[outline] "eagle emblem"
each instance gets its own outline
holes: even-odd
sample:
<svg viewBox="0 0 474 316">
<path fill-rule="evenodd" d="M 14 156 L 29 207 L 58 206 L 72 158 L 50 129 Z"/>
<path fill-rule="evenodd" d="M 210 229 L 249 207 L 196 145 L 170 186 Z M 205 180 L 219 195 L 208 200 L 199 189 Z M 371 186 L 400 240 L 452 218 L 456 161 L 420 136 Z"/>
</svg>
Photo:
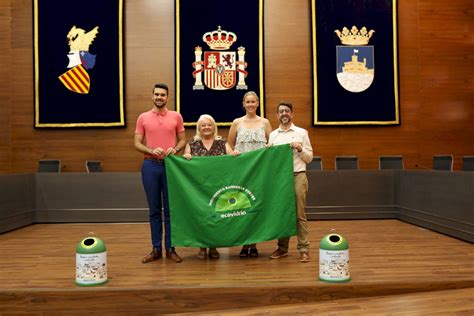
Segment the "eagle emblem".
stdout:
<svg viewBox="0 0 474 316">
<path fill-rule="evenodd" d="M 59 80 L 63 83 L 66 88 L 73 92 L 81 94 L 87 94 L 90 89 L 90 78 L 87 70 L 92 69 L 95 65 L 96 59 L 96 55 L 94 55 L 89 52 L 89 48 L 99 32 L 99 27 L 97 26 L 88 32 L 83 29 L 79 28 L 74 25 L 67 34 L 66 38 L 68 39 L 69 51 L 67 56 L 69 60 L 67 67 L 72 69 L 59 76 Z"/>
</svg>

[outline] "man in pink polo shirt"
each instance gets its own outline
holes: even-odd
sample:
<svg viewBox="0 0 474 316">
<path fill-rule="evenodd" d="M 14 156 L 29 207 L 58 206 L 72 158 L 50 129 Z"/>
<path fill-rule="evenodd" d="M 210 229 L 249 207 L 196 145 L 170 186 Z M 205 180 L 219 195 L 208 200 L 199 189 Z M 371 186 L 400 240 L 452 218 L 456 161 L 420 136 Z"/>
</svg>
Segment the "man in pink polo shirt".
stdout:
<svg viewBox="0 0 474 316">
<path fill-rule="evenodd" d="M 164 158 L 169 155 L 173 155 L 180 151 L 186 144 L 183 120 L 182 116 L 178 113 L 167 109 L 168 93 L 169 90 L 166 84 L 159 83 L 154 86 L 152 99 L 154 103 L 153 109 L 143 113 L 139 116 L 137 121 L 134 140 L 134 145 L 137 151 L 144 153 L 144 161 L 142 167 L 142 180 L 148 202 L 152 244 L 153 246 L 152 251 L 142 259 L 142 263 L 150 262 L 162 258 L 162 216 L 161 211 L 163 206 L 164 211 L 165 233 L 165 242 L 166 258 L 177 263 L 182 261 L 181 257 L 177 254 L 171 243 L 170 216 L 166 175 L 164 163 Z"/>
</svg>

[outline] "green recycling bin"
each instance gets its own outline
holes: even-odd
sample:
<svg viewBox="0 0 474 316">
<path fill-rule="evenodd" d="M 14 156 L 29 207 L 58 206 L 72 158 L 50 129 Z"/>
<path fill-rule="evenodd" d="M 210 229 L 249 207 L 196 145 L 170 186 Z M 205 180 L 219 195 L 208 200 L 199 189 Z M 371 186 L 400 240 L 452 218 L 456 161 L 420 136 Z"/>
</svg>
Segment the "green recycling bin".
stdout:
<svg viewBox="0 0 474 316">
<path fill-rule="evenodd" d="M 87 237 L 77 244 L 76 251 L 76 284 L 80 286 L 92 286 L 104 284 L 108 281 L 107 274 L 107 256 L 106 247 L 103 241 L 97 237 Z"/>
<path fill-rule="evenodd" d="M 336 233 L 330 233 L 322 238 L 320 242 L 320 265 L 319 278 L 321 281 L 332 282 L 346 282 L 351 280 L 349 265 L 349 246 L 347 240 L 342 236 Z"/>
</svg>

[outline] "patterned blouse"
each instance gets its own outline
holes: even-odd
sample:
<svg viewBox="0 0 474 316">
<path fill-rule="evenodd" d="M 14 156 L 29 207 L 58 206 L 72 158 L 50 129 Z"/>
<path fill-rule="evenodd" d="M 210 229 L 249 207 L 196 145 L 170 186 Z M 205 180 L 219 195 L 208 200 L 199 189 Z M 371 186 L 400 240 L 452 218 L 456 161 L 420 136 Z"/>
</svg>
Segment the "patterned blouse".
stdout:
<svg viewBox="0 0 474 316">
<path fill-rule="evenodd" d="M 210 149 L 208 150 L 204 145 L 201 140 L 195 140 L 193 139 L 188 142 L 190 146 L 192 156 L 214 156 L 225 155 L 226 153 L 226 142 L 224 139 L 220 139 L 214 140 L 212 145 Z"/>
<path fill-rule="evenodd" d="M 242 153 L 258 149 L 263 148 L 267 142 L 264 125 L 259 128 L 255 129 L 246 128 L 241 126 L 237 129 L 237 133 L 235 149 Z"/>
</svg>

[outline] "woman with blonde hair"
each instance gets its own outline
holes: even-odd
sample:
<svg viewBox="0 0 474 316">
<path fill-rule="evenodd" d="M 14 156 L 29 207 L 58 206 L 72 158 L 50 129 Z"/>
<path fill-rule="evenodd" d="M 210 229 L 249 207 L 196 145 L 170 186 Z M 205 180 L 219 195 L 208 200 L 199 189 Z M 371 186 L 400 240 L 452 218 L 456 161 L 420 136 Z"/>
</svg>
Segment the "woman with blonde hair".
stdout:
<svg viewBox="0 0 474 316">
<path fill-rule="evenodd" d="M 194 156 L 216 156 L 229 154 L 233 153 L 228 143 L 223 138 L 219 136 L 216 123 L 213 117 L 207 114 L 203 114 L 198 119 L 196 127 L 196 134 L 186 145 L 183 157 L 189 160 Z M 204 259 L 208 257 L 211 259 L 219 259 L 219 254 L 216 248 L 209 248 L 209 252 L 207 252 L 207 248 L 200 248 L 197 258 Z"/>
<path fill-rule="evenodd" d="M 259 99 L 257 95 L 254 91 L 248 91 L 243 98 L 243 107 L 245 111 L 245 115 L 234 120 L 230 128 L 228 141 L 233 150 L 234 155 L 262 148 L 267 144 L 268 138 L 272 130 L 269 120 L 257 115 L 257 110 L 259 106 Z M 241 258 L 250 257 L 258 257 L 258 251 L 255 243 L 251 245 L 244 245 L 239 255 Z"/>
</svg>

